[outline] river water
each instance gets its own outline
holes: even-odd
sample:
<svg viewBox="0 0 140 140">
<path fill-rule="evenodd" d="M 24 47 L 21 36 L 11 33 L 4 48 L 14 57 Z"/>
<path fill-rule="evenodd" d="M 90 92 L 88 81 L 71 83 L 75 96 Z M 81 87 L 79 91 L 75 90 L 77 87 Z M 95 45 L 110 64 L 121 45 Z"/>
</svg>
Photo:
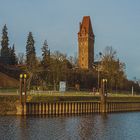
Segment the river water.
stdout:
<svg viewBox="0 0 140 140">
<path fill-rule="evenodd" d="M 29 117 L 9 116 L 0 116 L 0 140 L 140 140 L 140 112 L 136 112 L 132 113 L 114 113 L 106 115 L 96 114 L 89 115 L 73 116 L 55 117 L 39 116 L 37 117 L 33 116 Z"/>
</svg>

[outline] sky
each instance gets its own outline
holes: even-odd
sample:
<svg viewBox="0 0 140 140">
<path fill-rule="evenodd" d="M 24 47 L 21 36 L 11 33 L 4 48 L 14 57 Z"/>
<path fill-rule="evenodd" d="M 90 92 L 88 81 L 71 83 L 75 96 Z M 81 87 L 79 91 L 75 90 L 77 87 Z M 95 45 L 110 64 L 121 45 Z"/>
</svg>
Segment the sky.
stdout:
<svg viewBox="0 0 140 140">
<path fill-rule="evenodd" d="M 27 38 L 28 32 L 31 31 L 35 40 L 36 54 L 41 57 L 41 48 L 45 38 L 51 51 L 57 50 L 70 56 L 70 55 L 74 56 L 78 51 L 77 34 L 79 30 L 79 24 L 82 20 L 83 16 L 90 16 L 92 23 L 93 31 L 95 35 L 95 56 L 104 50 L 105 46 L 111 46 L 115 49 L 120 60 L 126 64 L 126 73 L 128 78 L 134 80 L 134 76 L 135 77 L 140 80 L 140 0 L 0 0 L 0 32 L 2 32 L 2 29 L 5 23 L 8 28 L 8 34 L 10 42 L 10 45 L 15 44 L 16 53 L 25 53 L 25 49 Z M 1 33 L 0 36 L 1 39 Z"/>
</svg>

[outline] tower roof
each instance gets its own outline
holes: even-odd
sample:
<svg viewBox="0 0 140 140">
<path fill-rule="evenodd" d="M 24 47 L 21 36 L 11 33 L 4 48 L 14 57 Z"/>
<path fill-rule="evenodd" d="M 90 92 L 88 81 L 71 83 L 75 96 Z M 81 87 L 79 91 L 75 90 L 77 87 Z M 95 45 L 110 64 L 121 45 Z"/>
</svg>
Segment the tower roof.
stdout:
<svg viewBox="0 0 140 140">
<path fill-rule="evenodd" d="M 90 16 L 84 16 L 82 22 L 80 26 L 80 33 L 82 29 L 83 31 L 83 29 L 88 33 L 92 35 L 95 35 L 93 33 L 92 26 L 90 18 Z"/>
</svg>

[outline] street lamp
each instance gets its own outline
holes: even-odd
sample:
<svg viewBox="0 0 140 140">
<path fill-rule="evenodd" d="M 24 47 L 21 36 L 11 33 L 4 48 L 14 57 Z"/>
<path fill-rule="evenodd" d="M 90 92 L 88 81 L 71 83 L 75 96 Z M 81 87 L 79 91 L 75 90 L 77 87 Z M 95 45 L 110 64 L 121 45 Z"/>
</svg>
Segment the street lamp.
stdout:
<svg viewBox="0 0 140 140">
<path fill-rule="evenodd" d="M 98 69 L 97 67 L 98 73 L 98 91 L 99 93 L 100 83 L 100 75 L 99 66 L 99 62 L 98 64 Z"/>
<path fill-rule="evenodd" d="M 97 88 L 99 93 L 100 85 L 100 77 L 101 65 L 100 66 L 102 54 L 100 51 L 98 55 L 99 55 L 97 62 L 94 64 L 93 63 L 93 68 L 95 68 L 97 72 L 98 77 L 97 80 Z"/>
<path fill-rule="evenodd" d="M 103 84 L 103 88 L 102 86 L 103 89 L 103 92 L 104 96 L 107 96 L 107 79 L 102 79 Z"/>
<path fill-rule="evenodd" d="M 98 69 L 98 90 L 99 92 L 100 84 L 100 65 L 99 65 L 101 57 L 102 57 L 102 53 L 100 52 L 99 51 L 99 56 Z"/>
<path fill-rule="evenodd" d="M 99 93 L 100 83 L 100 73 L 99 62 L 96 63 L 98 64 L 94 64 L 93 67 L 93 69 L 94 67 L 97 72 L 97 89 Z"/>
<path fill-rule="evenodd" d="M 23 74 L 20 74 L 20 103 L 22 103 L 22 79 L 23 81 L 22 77 L 23 79 Z"/>
<path fill-rule="evenodd" d="M 25 74 L 20 74 L 20 102 L 22 105 L 22 97 L 24 93 L 24 103 L 26 103 L 26 81 L 27 75 Z M 24 80 L 24 81 L 23 82 L 23 80 Z M 23 93 L 23 91 L 24 91 L 24 92 Z"/>
<path fill-rule="evenodd" d="M 23 77 L 23 74 L 20 74 L 20 79 L 24 78 Z"/>
<path fill-rule="evenodd" d="M 24 74 L 24 103 L 26 103 L 26 80 L 27 76 L 28 75 Z"/>
</svg>

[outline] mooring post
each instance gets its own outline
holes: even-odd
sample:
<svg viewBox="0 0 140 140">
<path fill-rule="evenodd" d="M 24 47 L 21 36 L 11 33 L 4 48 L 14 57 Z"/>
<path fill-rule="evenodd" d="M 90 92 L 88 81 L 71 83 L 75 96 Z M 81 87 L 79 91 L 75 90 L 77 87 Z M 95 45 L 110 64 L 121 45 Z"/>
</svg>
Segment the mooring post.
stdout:
<svg viewBox="0 0 140 140">
<path fill-rule="evenodd" d="M 104 113 L 107 112 L 106 103 L 107 105 L 106 101 L 107 95 L 107 79 L 102 79 L 101 82 L 100 94 L 101 98 L 101 110 L 100 111 Z"/>
</svg>

